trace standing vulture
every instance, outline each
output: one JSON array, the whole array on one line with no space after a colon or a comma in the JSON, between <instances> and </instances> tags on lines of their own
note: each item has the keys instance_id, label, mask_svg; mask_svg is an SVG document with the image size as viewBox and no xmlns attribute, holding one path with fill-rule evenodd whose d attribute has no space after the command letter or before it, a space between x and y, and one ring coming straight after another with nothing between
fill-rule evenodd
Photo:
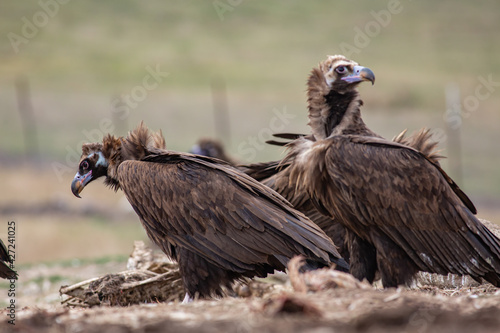
<instances>
[{"instance_id":1,"label":"standing vulture","mask_svg":"<svg viewBox=\"0 0 500 333\"><path fill-rule=\"evenodd\" d=\"M212 158L165 150L162 134L151 134L147 128L141 124L125 138L106 135L101 143L83 144L79 169L71 185L73 193L77 196L87 184L100 177L105 177L105 184L116 190L122 189L141 221L150 239L170 257L178 262L186 292L186 301L196 296L205 297L221 294L221 285L229 288L232 281L246 277L265 276L275 270L284 270L289 260L296 255L302 255L309 259L307 268L325 267L334 262L339 270L347 270L348 266L338 253L336 247L323 231L301 213L293 209L289 203L278 194L228 164Z\"/></svg>"},{"instance_id":2,"label":"standing vulture","mask_svg":"<svg viewBox=\"0 0 500 333\"><path fill-rule=\"evenodd\" d=\"M324 215L318 211L308 194L305 190L290 181L291 161L289 157L286 161L275 161L245 165L239 165L238 168L260 182L276 191L291 203L295 208L303 213L320 227L332 240L337 246L342 257L349 263L350 258L345 228L342 224L337 222L329 215ZM421 152L428 158L438 164L442 156L436 151L437 143L431 139L431 135L428 129L422 129L407 138L406 134L406 130L397 135L392 141L407 145ZM314 140L313 135L281 133L282 134L275 134L276 137L283 139L295 140L299 138L304 137L309 140ZM289 144L293 144L291 140L287 142L271 140L266 142L273 145L283 146Z\"/></svg>"},{"instance_id":3,"label":"standing vulture","mask_svg":"<svg viewBox=\"0 0 500 333\"><path fill-rule=\"evenodd\" d=\"M443 274L451 273L470 276L477 280L485 279L496 286L500 286L500 241L474 216L476 209L470 200L432 158L412 147L384 139L370 130L362 120L360 110L362 104L355 86L364 81L374 82L373 72L342 56L331 56L312 71L308 81L308 97L309 125L312 130L312 137L299 137L288 145L288 153L282 164L287 165L289 184L307 193L308 197L321 213L341 223L345 228L350 257L351 273L359 279L374 280L376 271L380 272L384 288L410 283L416 272L421 271Z\"/></svg>"},{"instance_id":4,"label":"standing vulture","mask_svg":"<svg viewBox=\"0 0 500 333\"><path fill-rule=\"evenodd\" d=\"M5 245L1 239L0 240L0 277L6 279L17 279L17 274L15 271L11 269L7 263L13 263L11 256L8 253L8 251Z\"/></svg>"}]
</instances>

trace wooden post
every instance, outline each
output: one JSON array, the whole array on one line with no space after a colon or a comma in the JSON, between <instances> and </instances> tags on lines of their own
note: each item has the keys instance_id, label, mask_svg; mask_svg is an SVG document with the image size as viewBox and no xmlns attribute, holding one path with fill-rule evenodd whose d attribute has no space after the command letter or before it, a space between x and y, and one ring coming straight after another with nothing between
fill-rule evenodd
<instances>
[{"instance_id":1,"label":"wooden post","mask_svg":"<svg viewBox=\"0 0 500 333\"><path fill-rule=\"evenodd\" d=\"M460 95L460 89L456 83L449 83L446 87L445 91L446 95L446 115L445 119L446 123L448 160L449 162L450 173L457 183L458 184L462 184L462 163L461 140L461 135L462 117Z\"/></svg>"},{"instance_id":2,"label":"wooden post","mask_svg":"<svg viewBox=\"0 0 500 333\"><path fill-rule=\"evenodd\" d=\"M37 128L30 93L29 81L25 76L21 76L16 79L15 84L16 95L17 95L18 110L21 119L25 148L25 152L27 160L31 157L38 159L39 155L37 136Z\"/></svg>"},{"instance_id":3,"label":"wooden post","mask_svg":"<svg viewBox=\"0 0 500 333\"><path fill-rule=\"evenodd\" d=\"M213 104L215 128L215 133L216 137L223 141L226 145L230 146L230 126L228 108L226 87L225 80L219 77L212 79L211 87Z\"/></svg>"}]
</instances>

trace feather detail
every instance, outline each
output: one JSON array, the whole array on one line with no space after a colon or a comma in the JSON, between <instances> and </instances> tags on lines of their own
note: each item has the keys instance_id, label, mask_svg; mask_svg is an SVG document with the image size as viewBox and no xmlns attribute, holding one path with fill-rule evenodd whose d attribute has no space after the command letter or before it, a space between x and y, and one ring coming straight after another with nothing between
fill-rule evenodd
<instances>
[{"instance_id":1,"label":"feather detail","mask_svg":"<svg viewBox=\"0 0 500 333\"><path fill-rule=\"evenodd\" d=\"M439 153L443 150L437 150L438 142L432 140L432 134L429 129L423 128L408 137L406 137L407 130L406 129L391 140L414 148L419 151L423 154L429 159L435 163L439 165L439 160L446 158Z\"/></svg>"},{"instance_id":2,"label":"feather detail","mask_svg":"<svg viewBox=\"0 0 500 333\"><path fill-rule=\"evenodd\" d=\"M307 84L308 107L309 113L309 120L308 124L311 128L313 134L319 139L325 139L329 134L325 129L326 125L326 120L328 117L329 108L326 104L326 95L330 92L322 72L319 68L314 68L309 77Z\"/></svg>"}]
</instances>

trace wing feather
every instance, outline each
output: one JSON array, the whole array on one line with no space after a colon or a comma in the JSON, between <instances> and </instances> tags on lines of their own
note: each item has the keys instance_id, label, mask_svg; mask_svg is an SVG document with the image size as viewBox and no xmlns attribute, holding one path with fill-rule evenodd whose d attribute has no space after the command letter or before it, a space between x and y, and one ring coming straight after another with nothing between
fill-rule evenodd
<instances>
[{"instance_id":1,"label":"wing feather","mask_svg":"<svg viewBox=\"0 0 500 333\"><path fill-rule=\"evenodd\" d=\"M325 262L336 261L341 265L346 265L327 236L301 213L294 210L287 201L273 191L248 177L230 166L217 164L206 158L201 159L189 154L164 154L146 158L142 161L124 161L119 168L120 184L130 202L140 217L149 234L154 233L164 236L171 244L182 247L222 267L238 272L251 269L256 265L276 260L270 257L281 258L290 258L297 254L302 254L308 257L315 257Z\"/></svg>"}]
</instances>

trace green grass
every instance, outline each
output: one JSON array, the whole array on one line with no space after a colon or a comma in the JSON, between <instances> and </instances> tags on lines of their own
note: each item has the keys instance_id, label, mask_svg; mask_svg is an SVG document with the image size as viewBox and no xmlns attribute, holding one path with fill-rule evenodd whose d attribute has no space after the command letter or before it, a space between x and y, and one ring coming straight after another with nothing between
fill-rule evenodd
<instances>
[{"instance_id":1,"label":"green grass","mask_svg":"<svg viewBox=\"0 0 500 333\"><path fill-rule=\"evenodd\" d=\"M27 269L31 268L35 266L42 265L49 267L76 267L93 264L99 265L103 265L111 262L122 263L126 263L130 255L120 254L116 255L98 256L94 258L79 258L59 260L42 261L38 262L31 263L27 263L16 265L16 269Z\"/></svg>"},{"instance_id":2,"label":"green grass","mask_svg":"<svg viewBox=\"0 0 500 333\"><path fill-rule=\"evenodd\" d=\"M30 280L25 282L25 283L29 283L32 282L38 285L42 285L42 283L46 280L47 280L51 283L57 283L66 279L67 278L60 275L51 275L49 276L38 276Z\"/></svg>"},{"instance_id":3,"label":"green grass","mask_svg":"<svg viewBox=\"0 0 500 333\"><path fill-rule=\"evenodd\" d=\"M375 19L371 13L387 9L387 2L358 1L354 2L290 1L285 3L244 1L220 20L211 1L185 2L167 2L152 0L144 3L128 0L94 1L73 1L61 6L57 15L15 55L6 37L9 32L21 33L23 15L29 19L41 9L37 1L11 1L0 4L0 34L5 40L0 45L0 153L22 154L24 147L13 82L18 75L26 75L30 79L41 154L47 159L65 160L68 148L77 151L85 137L81 131L99 128L99 121L111 115L111 98L117 94L127 94L147 76L145 66L157 66L171 74L135 108L127 119L126 127L131 128L141 119L155 129L162 128L170 148L187 151L199 136L215 136L210 85L214 77L226 80L231 124L230 152L237 155L239 144L269 125L273 108L285 108L298 116L287 126L287 131L307 131L305 113L305 81L310 69L328 54L339 53L342 42L354 45L356 27L362 30ZM369 45L351 57L373 69L377 77L375 87L361 87L365 104L364 113L369 125L385 136L391 136L403 129L421 127L444 128L444 86L450 82L458 82L463 97L474 94L480 76L492 75L494 81L500 81L500 39L499 1L491 0L478 3L467 1L401 1L402 12L391 16L391 22L371 39ZM500 197L500 174L497 170L499 152L496 144L500 139L497 122L500 92L497 88L472 116L464 120L463 137L464 188L476 195ZM279 150L269 148L258 152L255 161L279 158Z\"/></svg>"}]
</instances>

